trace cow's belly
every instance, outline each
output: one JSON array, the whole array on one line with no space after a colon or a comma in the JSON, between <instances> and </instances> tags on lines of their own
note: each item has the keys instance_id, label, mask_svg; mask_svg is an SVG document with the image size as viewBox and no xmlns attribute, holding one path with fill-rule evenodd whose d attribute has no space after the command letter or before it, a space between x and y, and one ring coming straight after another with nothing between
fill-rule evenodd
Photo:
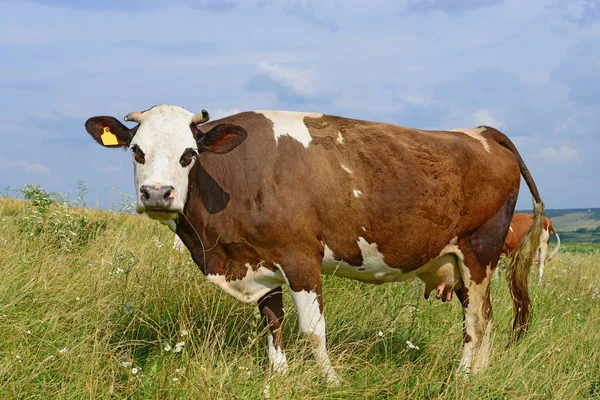
<instances>
[{"instance_id":1,"label":"cow's belly","mask_svg":"<svg viewBox=\"0 0 600 400\"><path fill-rule=\"evenodd\" d=\"M225 276L217 274L208 274L206 277L207 280L219 286L225 292L243 303L251 303L257 301L272 290L280 286L285 283L285 279L283 273L278 269L274 271L260 265L257 269L253 269L251 265L247 263L245 266L249 269L243 278L234 280L226 280Z\"/></svg>"},{"instance_id":2,"label":"cow's belly","mask_svg":"<svg viewBox=\"0 0 600 400\"><path fill-rule=\"evenodd\" d=\"M458 260L454 253L455 247L452 243L444 249L440 254L421 267L408 271L391 267L385 263L383 254L379 251L376 243L368 243L364 238L359 237L358 243L363 260L363 266L354 266L336 258L332 250L324 243L324 255L322 269L322 274L333 275L369 283L380 284L390 282L395 282L418 278L426 284L426 294L436 288L459 288L462 283L458 267Z\"/></svg>"},{"instance_id":3,"label":"cow's belly","mask_svg":"<svg viewBox=\"0 0 600 400\"><path fill-rule=\"evenodd\" d=\"M358 244L361 251L363 261L363 265L355 266L349 264L342 260L336 259L332 250L324 243L324 254L322 268L322 273L328 275L333 275L369 283L374 283L379 284L389 282L395 282L413 278L415 275L411 272L404 272L400 269L392 268L385 263L383 254L378 250L377 243L369 244L364 238L359 237Z\"/></svg>"}]
</instances>

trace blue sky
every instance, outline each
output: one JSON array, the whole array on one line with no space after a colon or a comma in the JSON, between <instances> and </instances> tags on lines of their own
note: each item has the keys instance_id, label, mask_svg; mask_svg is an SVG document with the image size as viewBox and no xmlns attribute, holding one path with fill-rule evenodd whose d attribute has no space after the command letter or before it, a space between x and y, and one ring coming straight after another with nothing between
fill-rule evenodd
<instances>
[{"instance_id":1,"label":"blue sky","mask_svg":"<svg viewBox=\"0 0 600 400\"><path fill-rule=\"evenodd\" d=\"M118 117L160 103L175 104L196 111L206 108L214 118L241 110L280 109L313 111L424 128L455 128L489 124L502 130L516 143L532 173L548 208L600 207L600 0L174 0L106 0L0 1L0 139L0 188L21 188L25 183L40 184L50 191L75 192L77 179L85 180L92 205L99 198L106 207L113 193L134 193L131 157L121 150L103 149L90 139L82 126L88 116L111 115ZM532 200L524 184L517 207L530 209Z\"/></svg>"}]
</instances>

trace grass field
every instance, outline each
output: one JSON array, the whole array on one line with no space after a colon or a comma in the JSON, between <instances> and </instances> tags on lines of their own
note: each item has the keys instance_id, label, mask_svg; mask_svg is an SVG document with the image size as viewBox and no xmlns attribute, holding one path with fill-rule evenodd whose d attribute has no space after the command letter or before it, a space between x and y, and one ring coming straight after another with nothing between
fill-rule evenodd
<instances>
[{"instance_id":1,"label":"grass field","mask_svg":"<svg viewBox=\"0 0 600 400\"><path fill-rule=\"evenodd\" d=\"M96 398L291 399L427 399L434 398L497 399L600 398L600 254L597 247L568 245L547 268L543 288L532 283L534 318L528 335L513 348L507 349L512 312L509 292L501 271L492 283L493 309L492 353L489 371L464 380L454 374L460 358L462 312L457 300L447 304L423 299L424 286L417 281L376 286L330 277L324 277L325 308L330 356L344 383L339 387L326 387L320 380L319 371L299 335L289 295L285 298L288 315L285 333L290 371L284 377L267 373L266 339L255 308L240 304L207 282L187 255L171 251L172 233L154 221L138 216L77 208L36 200L32 202L0 198L0 399Z\"/></svg>"}]
</instances>

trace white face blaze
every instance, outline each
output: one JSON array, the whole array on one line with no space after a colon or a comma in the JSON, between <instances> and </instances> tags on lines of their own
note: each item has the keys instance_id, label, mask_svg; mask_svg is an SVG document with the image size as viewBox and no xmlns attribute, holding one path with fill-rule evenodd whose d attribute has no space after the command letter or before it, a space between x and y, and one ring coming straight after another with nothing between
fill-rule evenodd
<instances>
[{"instance_id":1,"label":"white face blaze","mask_svg":"<svg viewBox=\"0 0 600 400\"><path fill-rule=\"evenodd\" d=\"M190 148L197 151L197 144L190 128L194 114L180 107L160 105L142 113L139 119L140 125L131 143L130 148L138 148L144 155L144 162L140 163L133 156L134 168L134 180L137 193L137 212L142 213L147 211L140 198L140 188L144 185L153 186L172 186L174 190L174 196L167 212L147 212L152 219L169 220L175 218L177 214L183 212L184 204L187 197L189 172L195 161L195 157L189 165L183 166L179 163L185 151Z\"/></svg>"}]
</instances>

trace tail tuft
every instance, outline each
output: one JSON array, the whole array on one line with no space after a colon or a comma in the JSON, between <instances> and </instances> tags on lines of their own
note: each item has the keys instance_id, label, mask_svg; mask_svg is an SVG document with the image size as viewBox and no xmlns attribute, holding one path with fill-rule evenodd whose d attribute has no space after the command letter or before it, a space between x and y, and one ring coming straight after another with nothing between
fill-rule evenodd
<instances>
[{"instance_id":1,"label":"tail tuft","mask_svg":"<svg viewBox=\"0 0 600 400\"><path fill-rule=\"evenodd\" d=\"M506 268L506 277L513 300L513 305L514 317L511 338L511 344L520 339L527 331L529 321L531 317L531 303L528 291L528 278L534 257L540 245L540 237L543 229L544 213L544 206L543 202L536 202L534 198L534 215L533 224L525 236L520 242L519 246L510 260Z\"/></svg>"}]
</instances>

